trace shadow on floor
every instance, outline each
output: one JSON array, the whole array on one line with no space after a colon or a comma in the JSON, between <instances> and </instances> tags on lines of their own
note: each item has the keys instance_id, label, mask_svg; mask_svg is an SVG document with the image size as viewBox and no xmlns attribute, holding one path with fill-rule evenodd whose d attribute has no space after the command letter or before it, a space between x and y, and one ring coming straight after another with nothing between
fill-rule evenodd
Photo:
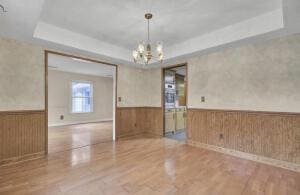
<instances>
[{"instance_id":1,"label":"shadow on floor","mask_svg":"<svg viewBox=\"0 0 300 195\"><path fill-rule=\"evenodd\" d=\"M174 139L178 141L182 141L182 142L186 141L186 134L185 129L181 130L178 130L174 132L176 133L169 132L165 134L166 139L167 138Z\"/></svg>"}]
</instances>

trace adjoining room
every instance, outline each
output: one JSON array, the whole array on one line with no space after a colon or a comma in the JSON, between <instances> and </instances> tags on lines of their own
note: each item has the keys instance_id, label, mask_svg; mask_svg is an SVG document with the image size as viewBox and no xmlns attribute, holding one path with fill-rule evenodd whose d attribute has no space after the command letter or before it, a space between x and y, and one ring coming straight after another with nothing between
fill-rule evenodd
<instances>
[{"instance_id":1,"label":"adjoining room","mask_svg":"<svg viewBox=\"0 0 300 195\"><path fill-rule=\"evenodd\" d=\"M68 56L48 53L48 89L48 148L48 153L59 152L87 146L94 144L113 140L113 116L115 104L114 97L115 67L110 65L105 64Z\"/></svg>"},{"instance_id":2,"label":"adjoining room","mask_svg":"<svg viewBox=\"0 0 300 195\"><path fill-rule=\"evenodd\" d=\"M164 103L164 136L168 138L173 139L180 141L186 141L186 111L187 89L187 76L186 72L187 68L187 65L178 65L174 67L170 67L163 69L163 73Z\"/></svg>"}]
</instances>

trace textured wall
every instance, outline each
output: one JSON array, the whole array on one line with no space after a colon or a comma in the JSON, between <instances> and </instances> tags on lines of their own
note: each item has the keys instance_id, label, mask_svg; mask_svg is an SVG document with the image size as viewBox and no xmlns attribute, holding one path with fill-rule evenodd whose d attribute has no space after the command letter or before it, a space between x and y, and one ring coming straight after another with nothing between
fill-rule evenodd
<instances>
[{"instance_id":1,"label":"textured wall","mask_svg":"<svg viewBox=\"0 0 300 195\"><path fill-rule=\"evenodd\" d=\"M113 79L109 78L86 75L57 71L49 70L48 73L48 121L49 125L61 124L66 123L71 123L102 120L112 119L113 105ZM71 114L71 100L70 96L71 94L70 87L72 81L77 81L79 80L92 82L93 86L93 113L81 113ZM64 115L64 120L60 120L60 115Z\"/></svg>"},{"instance_id":2,"label":"textured wall","mask_svg":"<svg viewBox=\"0 0 300 195\"><path fill-rule=\"evenodd\" d=\"M37 46L9 39L0 38L0 111L15 110L35 110L44 109L44 52L42 48Z\"/></svg>"},{"instance_id":3,"label":"textured wall","mask_svg":"<svg viewBox=\"0 0 300 195\"><path fill-rule=\"evenodd\" d=\"M295 112L300 112L300 36L299 34L256 44L251 44L240 47L228 49L218 52L193 58L188 60L188 106L191 108L205 108L226 109L249 110L272 111ZM200 103L201 96L206 96L206 103Z\"/></svg>"},{"instance_id":4,"label":"textured wall","mask_svg":"<svg viewBox=\"0 0 300 195\"><path fill-rule=\"evenodd\" d=\"M150 70L146 70L145 73L144 78L145 78L146 93L144 93L144 104L145 106L154 107L161 107L161 87L162 83L161 79L161 69L152 69ZM143 92L145 89L145 88L142 88Z\"/></svg>"},{"instance_id":5,"label":"textured wall","mask_svg":"<svg viewBox=\"0 0 300 195\"><path fill-rule=\"evenodd\" d=\"M126 67L122 66L119 66L118 71L118 97L122 98L121 102L118 102L118 107L144 107L142 106L161 107L161 70L159 69L146 70Z\"/></svg>"}]
</instances>

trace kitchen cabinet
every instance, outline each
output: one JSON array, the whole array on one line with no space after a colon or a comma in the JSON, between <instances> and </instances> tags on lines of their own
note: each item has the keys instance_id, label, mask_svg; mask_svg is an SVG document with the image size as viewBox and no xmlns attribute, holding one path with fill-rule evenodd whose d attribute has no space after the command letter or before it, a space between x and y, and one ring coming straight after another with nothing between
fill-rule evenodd
<instances>
[{"instance_id":1,"label":"kitchen cabinet","mask_svg":"<svg viewBox=\"0 0 300 195\"><path fill-rule=\"evenodd\" d=\"M178 130L182 130L186 128L186 109L185 107L182 107L178 108L174 108L166 109L165 112L165 133L173 132L174 133Z\"/></svg>"},{"instance_id":2,"label":"kitchen cabinet","mask_svg":"<svg viewBox=\"0 0 300 195\"><path fill-rule=\"evenodd\" d=\"M176 131L175 130L175 124L176 126L175 119L175 109L167 109L165 112L165 133L172 132Z\"/></svg>"},{"instance_id":3,"label":"kitchen cabinet","mask_svg":"<svg viewBox=\"0 0 300 195\"><path fill-rule=\"evenodd\" d=\"M185 109L181 108L177 108L179 109L176 109L176 130L180 130L185 129L186 125L185 122L186 124L185 119Z\"/></svg>"}]
</instances>

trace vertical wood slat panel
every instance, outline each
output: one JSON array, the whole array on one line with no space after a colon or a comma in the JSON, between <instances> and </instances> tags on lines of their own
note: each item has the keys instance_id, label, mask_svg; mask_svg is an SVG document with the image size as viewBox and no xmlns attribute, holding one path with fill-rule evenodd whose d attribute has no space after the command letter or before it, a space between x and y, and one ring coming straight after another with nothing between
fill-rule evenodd
<instances>
[{"instance_id":1,"label":"vertical wood slat panel","mask_svg":"<svg viewBox=\"0 0 300 195\"><path fill-rule=\"evenodd\" d=\"M17 160L18 158L22 159L26 156L34 155L38 153L45 153L45 136L46 131L45 120L45 110L38 110L36 111L4 111L0 112L0 165L10 161L12 159Z\"/></svg>"},{"instance_id":2,"label":"vertical wood slat panel","mask_svg":"<svg viewBox=\"0 0 300 195\"><path fill-rule=\"evenodd\" d=\"M188 139L191 141L222 147L248 153L267 157L279 160L295 163L300 163L300 113L282 113L272 112L250 111L215 110L203 109L188 109L188 132ZM219 137L223 133L223 139Z\"/></svg>"},{"instance_id":3,"label":"vertical wood slat panel","mask_svg":"<svg viewBox=\"0 0 300 195\"><path fill-rule=\"evenodd\" d=\"M162 108L160 107L118 107L117 109L116 120L116 127L117 137L127 136L137 134L144 133L148 133L160 136L164 135L163 134L163 121Z\"/></svg>"}]
</instances>

